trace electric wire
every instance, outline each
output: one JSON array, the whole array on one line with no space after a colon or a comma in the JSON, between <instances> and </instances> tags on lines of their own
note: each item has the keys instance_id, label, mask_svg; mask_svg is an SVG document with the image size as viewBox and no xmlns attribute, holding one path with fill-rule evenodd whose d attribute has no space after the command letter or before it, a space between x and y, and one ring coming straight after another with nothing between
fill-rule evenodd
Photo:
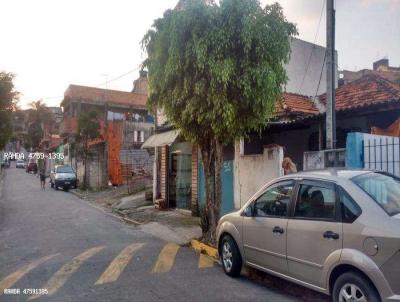
<instances>
[{"instance_id":1,"label":"electric wire","mask_svg":"<svg viewBox=\"0 0 400 302\"><path fill-rule=\"evenodd\" d=\"M101 83L97 85L94 86L96 87L100 87L104 85L106 85L111 82L113 82L122 78L140 69L140 66L137 67L126 72L115 77L111 79ZM63 95L59 95L61 96L56 96L37 98L40 100L49 100L53 99L62 98L65 96Z\"/></svg>"},{"instance_id":2,"label":"electric wire","mask_svg":"<svg viewBox=\"0 0 400 302\"><path fill-rule=\"evenodd\" d=\"M304 75L303 75L301 83L299 87L298 94L300 94L305 80L305 78L308 72L314 50L316 45L315 45L318 35L322 18L325 6L325 0L323 0L323 3L321 11L317 28L314 38L313 45L309 56L308 61Z\"/></svg>"}]
</instances>

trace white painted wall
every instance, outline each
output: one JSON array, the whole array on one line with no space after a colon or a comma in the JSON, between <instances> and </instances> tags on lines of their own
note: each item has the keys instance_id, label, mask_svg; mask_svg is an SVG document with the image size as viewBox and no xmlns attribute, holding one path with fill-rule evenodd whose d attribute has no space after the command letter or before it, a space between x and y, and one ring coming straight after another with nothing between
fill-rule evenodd
<instances>
[{"instance_id":1,"label":"white painted wall","mask_svg":"<svg viewBox=\"0 0 400 302\"><path fill-rule=\"evenodd\" d=\"M234 172L234 190L235 208L238 209L255 193L259 190L261 186L275 178L283 175L282 167L283 155L283 148L279 146L268 148L264 148L263 154L253 155L246 155L244 156L240 155L240 142L236 140L235 147Z\"/></svg>"},{"instance_id":2,"label":"white painted wall","mask_svg":"<svg viewBox=\"0 0 400 302\"><path fill-rule=\"evenodd\" d=\"M324 65L324 57L326 48L315 44L294 38L291 43L291 57L289 62L285 68L287 72L288 80L285 89L286 92L294 93L309 96L313 96L322 94L326 92L326 59ZM321 73L321 68L323 68L321 80L318 89L318 84ZM337 88L338 73L336 67L336 86ZM310 62L307 70L307 65L310 60ZM336 53L336 63L337 61L337 51Z\"/></svg>"}]
</instances>

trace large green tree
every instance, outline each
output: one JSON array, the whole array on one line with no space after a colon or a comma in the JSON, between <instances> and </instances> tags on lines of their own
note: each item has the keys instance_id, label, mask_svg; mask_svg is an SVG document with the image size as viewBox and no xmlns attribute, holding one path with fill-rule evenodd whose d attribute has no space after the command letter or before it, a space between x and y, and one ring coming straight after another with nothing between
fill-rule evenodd
<instances>
[{"instance_id":1,"label":"large green tree","mask_svg":"<svg viewBox=\"0 0 400 302\"><path fill-rule=\"evenodd\" d=\"M221 171L223 160L223 146L231 143L252 131L259 131L265 127L274 112L275 102L281 98L282 86L287 80L284 64L288 62L290 51L290 38L297 33L295 26L287 21L279 4L268 5L262 8L257 0L221 0L218 4L203 0L188 0L180 2L175 9L166 11L162 18L156 20L142 41L148 56L143 65L149 71L149 106L162 109L171 123L180 130L186 139L199 146L204 166L206 189L206 203L205 212L210 226L204 235L208 240L215 241L215 229L220 215L221 197Z\"/></svg>"},{"instance_id":2,"label":"large green tree","mask_svg":"<svg viewBox=\"0 0 400 302\"><path fill-rule=\"evenodd\" d=\"M10 73L4 72L0 72L0 150L3 149L12 135L12 112L16 109L16 105L18 98L18 92L15 90L13 81L14 79L14 75Z\"/></svg>"}]
</instances>

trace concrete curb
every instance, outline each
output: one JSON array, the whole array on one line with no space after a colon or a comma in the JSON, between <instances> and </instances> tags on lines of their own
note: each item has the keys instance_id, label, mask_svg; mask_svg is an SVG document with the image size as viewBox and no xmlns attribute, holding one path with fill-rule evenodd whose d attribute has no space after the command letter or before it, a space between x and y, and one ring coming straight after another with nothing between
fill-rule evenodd
<instances>
[{"instance_id":1,"label":"concrete curb","mask_svg":"<svg viewBox=\"0 0 400 302\"><path fill-rule=\"evenodd\" d=\"M191 240L190 244L191 248L200 253L205 254L217 261L219 261L218 252L218 250L217 249L199 241L194 239L195 240Z\"/></svg>"},{"instance_id":2,"label":"concrete curb","mask_svg":"<svg viewBox=\"0 0 400 302\"><path fill-rule=\"evenodd\" d=\"M2 198L3 182L3 180L5 173L4 169L1 169L0 172L0 199Z\"/></svg>"},{"instance_id":3,"label":"concrete curb","mask_svg":"<svg viewBox=\"0 0 400 302\"><path fill-rule=\"evenodd\" d=\"M79 191L74 190L70 190L67 192L71 193L76 196L83 200L85 200L85 195L81 193L77 192Z\"/></svg>"},{"instance_id":4,"label":"concrete curb","mask_svg":"<svg viewBox=\"0 0 400 302\"><path fill-rule=\"evenodd\" d=\"M103 207L96 205L87 200L86 201L84 197L83 199L83 195L75 191L68 191L77 197L81 200L85 202L85 204L86 204L102 212L105 214L115 218L123 222L130 224L138 225L142 225L142 223L126 217L122 214L117 211L112 210L111 212L106 211Z\"/></svg>"}]
</instances>

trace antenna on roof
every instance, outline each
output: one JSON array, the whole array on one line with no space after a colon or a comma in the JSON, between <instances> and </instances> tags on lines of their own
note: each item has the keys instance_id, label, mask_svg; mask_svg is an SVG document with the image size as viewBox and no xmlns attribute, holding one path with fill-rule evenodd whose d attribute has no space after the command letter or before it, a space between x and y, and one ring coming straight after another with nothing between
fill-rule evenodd
<instances>
[{"instance_id":1,"label":"antenna on roof","mask_svg":"<svg viewBox=\"0 0 400 302\"><path fill-rule=\"evenodd\" d=\"M108 73L104 73L100 75L104 77L105 77L105 83L104 81L105 85L105 89L108 89L108 82L109 74Z\"/></svg>"}]
</instances>

